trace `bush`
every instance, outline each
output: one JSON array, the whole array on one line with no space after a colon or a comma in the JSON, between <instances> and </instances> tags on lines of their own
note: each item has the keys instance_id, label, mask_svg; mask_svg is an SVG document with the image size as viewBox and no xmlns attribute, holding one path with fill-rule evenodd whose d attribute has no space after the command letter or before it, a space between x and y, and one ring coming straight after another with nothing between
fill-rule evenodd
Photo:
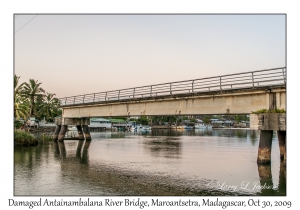
<instances>
[{"instance_id":1,"label":"bush","mask_svg":"<svg viewBox=\"0 0 300 210\"><path fill-rule=\"evenodd\" d=\"M50 141L54 139L53 137L53 133L45 133L41 134L41 139L43 140Z\"/></svg>"},{"instance_id":2,"label":"bush","mask_svg":"<svg viewBox=\"0 0 300 210\"><path fill-rule=\"evenodd\" d=\"M23 123L19 121L14 121L14 127L18 129L23 125Z\"/></svg>"},{"instance_id":3,"label":"bush","mask_svg":"<svg viewBox=\"0 0 300 210\"><path fill-rule=\"evenodd\" d=\"M38 143L38 142L35 137L31 135L31 134L24 131L19 130L15 130L14 133L14 140L15 146L19 146L23 145L28 146L33 145L37 145Z\"/></svg>"}]
</instances>

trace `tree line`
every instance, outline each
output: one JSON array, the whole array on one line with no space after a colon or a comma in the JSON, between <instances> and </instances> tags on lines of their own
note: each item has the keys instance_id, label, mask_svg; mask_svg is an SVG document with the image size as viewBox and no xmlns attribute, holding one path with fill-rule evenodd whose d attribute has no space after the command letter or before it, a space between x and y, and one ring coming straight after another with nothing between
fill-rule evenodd
<instances>
[{"instance_id":1,"label":"tree line","mask_svg":"<svg viewBox=\"0 0 300 210\"><path fill-rule=\"evenodd\" d=\"M28 117L34 116L38 119L44 119L49 122L53 122L55 117L61 115L61 111L59 108L59 100L55 96L55 94L47 92L41 87L42 83L39 83L38 80L30 79L29 78L29 82L24 82L20 84L19 83L20 76L14 75L14 117L16 121L22 119L26 120L30 118Z\"/></svg>"},{"instance_id":2,"label":"tree line","mask_svg":"<svg viewBox=\"0 0 300 210\"><path fill-rule=\"evenodd\" d=\"M116 118L125 120L126 121L136 121L137 124L148 125L163 125L164 123L168 123L168 125L182 125L183 121L187 120L192 123L196 123L196 119L192 116L188 117L189 116L141 116L136 119L137 118L120 117L116 117ZM249 121L249 116L247 115L201 115L201 116L197 118L201 119L205 124L209 124L211 123L211 119L218 119L223 121L228 120L234 121L238 123L242 121Z\"/></svg>"}]
</instances>

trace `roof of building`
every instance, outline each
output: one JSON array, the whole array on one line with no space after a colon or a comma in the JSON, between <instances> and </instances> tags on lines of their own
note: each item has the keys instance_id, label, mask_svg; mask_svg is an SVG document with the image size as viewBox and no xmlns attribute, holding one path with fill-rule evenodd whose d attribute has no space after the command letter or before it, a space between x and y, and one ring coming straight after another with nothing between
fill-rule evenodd
<instances>
[{"instance_id":1,"label":"roof of building","mask_svg":"<svg viewBox=\"0 0 300 210\"><path fill-rule=\"evenodd\" d=\"M99 121L104 122L102 121L106 122L110 122L110 120L103 118L91 118L90 121L93 122L101 122Z\"/></svg>"}]
</instances>

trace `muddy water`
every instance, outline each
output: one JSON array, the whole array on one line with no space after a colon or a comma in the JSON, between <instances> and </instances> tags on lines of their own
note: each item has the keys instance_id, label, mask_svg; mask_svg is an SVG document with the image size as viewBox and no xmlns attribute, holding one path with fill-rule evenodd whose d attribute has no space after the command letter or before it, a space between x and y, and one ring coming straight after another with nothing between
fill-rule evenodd
<instances>
[{"instance_id":1,"label":"muddy water","mask_svg":"<svg viewBox=\"0 0 300 210\"><path fill-rule=\"evenodd\" d=\"M259 131L236 129L206 129L186 131L166 130L161 129L148 132L99 132L91 133L93 140L89 142L72 140L66 140L62 142L49 142L40 140L37 147L15 148L14 157L14 195L84 195L89 196L96 195L100 196L107 195L185 195L189 196L198 195L286 195L286 170L279 157L279 148L276 132L273 136L271 165L257 165L256 161L259 139Z\"/></svg>"}]
</instances>

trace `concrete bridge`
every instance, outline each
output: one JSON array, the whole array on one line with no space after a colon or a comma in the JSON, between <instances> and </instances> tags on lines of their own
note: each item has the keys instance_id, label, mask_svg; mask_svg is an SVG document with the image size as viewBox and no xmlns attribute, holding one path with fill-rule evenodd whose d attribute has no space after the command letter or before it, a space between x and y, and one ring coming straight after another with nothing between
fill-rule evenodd
<instances>
[{"instance_id":1,"label":"concrete bridge","mask_svg":"<svg viewBox=\"0 0 300 210\"><path fill-rule=\"evenodd\" d=\"M67 125L77 125L80 140L85 138L90 141L89 124L89 118L96 117L137 116L141 116L170 115L175 116L209 114L249 114L253 111L264 109L271 110L278 109L282 109L286 110L286 67L262 70L197 79L152 85L111 91L60 98L60 103L62 110L62 118L55 123L58 125L55 134L55 139L63 140ZM273 116L266 115L254 117L257 129L262 130L261 135L261 139L268 139L265 141L261 140L262 144L261 148L268 148L267 152L262 152L259 162L270 162L270 139L274 130L278 130L280 138L284 139L284 152L285 150L285 113L284 116ZM285 160L285 151L282 156Z\"/></svg>"},{"instance_id":2,"label":"concrete bridge","mask_svg":"<svg viewBox=\"0 0 300 210\"><path fill-rule=\"evenodd\" d=\"M140 87L104 92L61 98L62 117L69 118L109 117L116 116L138 116L145 115L149 116L160 115L188 115L211 114L247 114L260 109L286 109L286 68L271 69L206 78L168 83Z\"/></svg>"}]
</instances>

